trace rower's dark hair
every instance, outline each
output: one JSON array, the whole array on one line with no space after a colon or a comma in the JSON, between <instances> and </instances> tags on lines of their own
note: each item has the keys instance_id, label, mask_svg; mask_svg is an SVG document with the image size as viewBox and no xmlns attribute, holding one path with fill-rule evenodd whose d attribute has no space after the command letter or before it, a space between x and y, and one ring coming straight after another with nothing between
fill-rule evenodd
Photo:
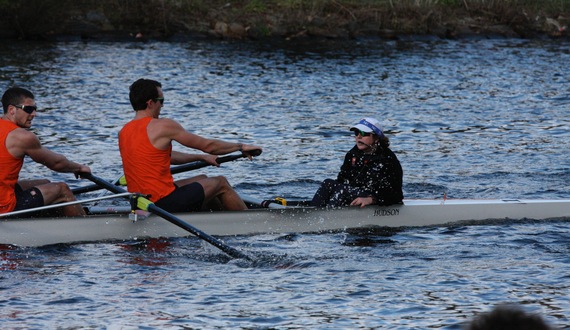
<instances>
[{"instance_id":1,"label":"rower's dark hair","mask_svg":"<svg viewBox=\"0 0 570 330\"><path fill-rule=\"evenodd\" d=\"M159 94L157 88L161 88L163 86L158 81L147 79L139 79L132 84L129 88L130 91L129 94L130 103L135 111L142 110L146 109L148 101L159 97Z\"/></svg>"},{"instance_id":2,"label":"rower's dark hair","mask_svg":"<svg viewBox=\"0 0 570 330\"><path fill-rule=\"evenodd\" d=\"M35 99L32 92L24 88L18 87L12 87L5 91L3 95L1 100L4 114L8 112L9 105L21 105L25 98Z\"/></svg>"}]
</instances>

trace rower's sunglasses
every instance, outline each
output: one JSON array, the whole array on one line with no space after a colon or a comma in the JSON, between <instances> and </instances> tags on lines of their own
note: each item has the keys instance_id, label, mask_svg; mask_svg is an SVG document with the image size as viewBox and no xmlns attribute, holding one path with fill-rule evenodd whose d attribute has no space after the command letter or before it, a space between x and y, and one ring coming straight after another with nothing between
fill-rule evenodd
<instances>
[{"instance_id":1,"label":"rower's sunglasses","mask_svg":"<svg viewBox=\"0 0 570 330\"><path fill-rule=\"evenodd\" d=\"M363 137L366 137L371 135L374 133L368 132L364 132L360 130L354 130L354 134L355 136L359 136L359 135Z\"/></svg>"},{"instance_id":2,"label":"rower's sunglasses","mask_svg":"<svg viewBox=\"0 0 570 330\"><path fill-rule=\"evenodd\" d=\"M17 108L21 109L28 114L32 114L35 111L37 111L37 106L27 105L15 105L13 104L11 105Z\"/></svg>"},{"instance_id":3,"label":"rower's sunglasses","mask_svg":"<svg viewBox=\"0 0 570 330\"><path fill-rule=\"evenodd\" d=\"M154 103L155 102L159 101L161 104L162 106L164 103L164 97L161 97L153 99Z\"/></svg>"}]
</instances>

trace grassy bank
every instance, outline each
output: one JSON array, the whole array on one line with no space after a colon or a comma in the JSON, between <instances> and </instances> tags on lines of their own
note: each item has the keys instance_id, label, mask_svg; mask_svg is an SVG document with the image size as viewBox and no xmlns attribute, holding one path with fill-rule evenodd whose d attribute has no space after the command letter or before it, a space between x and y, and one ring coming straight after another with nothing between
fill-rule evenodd
<instances>
[{"instance_id":1,"label":"grassy bank","mask_svg":"<svg viewBox=\"0 0 570 330\"><path fill-rule=\"evenodd\" d=\"M261 40L267 38L353 38L363 36L377 36L387 38L397 38L404 35L430 35L446 38L481 35L485 36L530 37L540 36L569 37L570 15L570 0L347 0L150 0L146 1L128 0L0 0L0 13L4 19L0 23L0 38L45 39L66 37L89 38L132 38L137 37L163 39L186 36Z\"/></svg>"}]
</instances>

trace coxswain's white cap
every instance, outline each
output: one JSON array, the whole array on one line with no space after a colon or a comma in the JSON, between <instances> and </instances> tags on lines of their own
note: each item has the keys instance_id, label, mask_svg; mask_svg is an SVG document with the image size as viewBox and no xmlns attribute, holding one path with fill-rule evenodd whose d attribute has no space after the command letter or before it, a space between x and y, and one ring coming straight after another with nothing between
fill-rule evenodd
<instances>
[{"instance_id":1,"label":"coxswain's white cap","mask_svg":"<svg viewBox=\"0 0 570 330\"><path fill-rule=\"evenodd\" d=\"M350 128L351 131L358 130L359 130L366 133L373 133L381 137L383 136L383 132L379 121L373 118L364 118Z\"/></svg>"}]
</instances>

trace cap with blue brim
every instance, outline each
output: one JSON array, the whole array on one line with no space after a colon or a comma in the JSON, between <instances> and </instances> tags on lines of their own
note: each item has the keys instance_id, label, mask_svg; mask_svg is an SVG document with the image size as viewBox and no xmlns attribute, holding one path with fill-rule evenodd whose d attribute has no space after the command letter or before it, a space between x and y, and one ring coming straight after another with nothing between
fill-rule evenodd
<instances>
[{"instance_id":1,"label":"cap with blue brim","mask_svg":"<svg viewBox=\"0 0 570 330\"><path fill-rule=\"evenodd\" d=\"M373 133L381 137L384 136L381 126L379 121L373 118L364 118L350 128L351 131L355 130L359 130L366 133Z\"/></svg>"}]
</instances>

